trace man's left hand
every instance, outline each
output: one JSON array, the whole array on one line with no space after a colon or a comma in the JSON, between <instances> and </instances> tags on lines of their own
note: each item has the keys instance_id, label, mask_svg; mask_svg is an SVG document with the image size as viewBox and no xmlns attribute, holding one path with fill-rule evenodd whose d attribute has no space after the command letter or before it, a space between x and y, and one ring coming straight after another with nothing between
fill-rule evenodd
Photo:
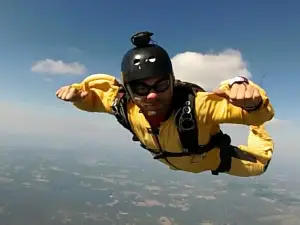
<instances>
[{"instance_id":1,"label":"man's left hand","mask_svg":"<svg viewBox=\"0 0 300 225\"><path fill-rule=\"evenodd\" d=\"M261 93L260 95L259 89L246 83L234 83L231 87L229 91L225 91L218 89L214 91L214 93L220 96L224 97L232 104L236 106L240 107L244 109L249 110L253 109L257 107L261 104L262 100Z\"/></svg>"}]
</instances>

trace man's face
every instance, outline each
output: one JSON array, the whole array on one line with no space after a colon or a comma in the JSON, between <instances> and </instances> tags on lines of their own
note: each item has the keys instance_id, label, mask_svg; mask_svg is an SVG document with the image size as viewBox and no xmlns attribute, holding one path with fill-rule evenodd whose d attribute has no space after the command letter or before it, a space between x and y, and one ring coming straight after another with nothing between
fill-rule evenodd
<instances>
[{"instance_id":1,"label":"man's face","mask_svg":"<svg viewBox=\"0 0 300 225\"><path fill-rule=\"evenodd\" d=\"M157 114L165 112L168 108L169 105L171 105L173 92L172 87L170 76L167 76L162 78L154 78L143 80L137 81L131 84L130 83L130 88L132 96L134 101L142 110L151 114Z\"/></svg>"}]
</instances>

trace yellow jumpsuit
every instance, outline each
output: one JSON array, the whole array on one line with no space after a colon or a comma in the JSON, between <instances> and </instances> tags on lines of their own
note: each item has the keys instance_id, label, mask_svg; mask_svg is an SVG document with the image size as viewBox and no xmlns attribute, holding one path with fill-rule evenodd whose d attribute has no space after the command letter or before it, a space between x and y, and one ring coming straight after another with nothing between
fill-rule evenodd
<instances>
[{"instance_id":1,"label":"yellow jumpsuit","mask_svg":"<svg viewBox=\"0 0 300 225\"><path fill-rule=\"evenodd\" d=\"M272 139L264 128L264 123L271 120L274 115L274 110L264 90L250 80L250 85L258 86L264 102L258 111L248 112L231 104L225 99L214 94L206 92L198 92L195 99L195 107L196 119L198 123L198 139L199 145L204 145L208 143L211 136L219 132L220 128L219 124L230 123L237 124L248 125L250 129L247 146L239 145L240 149L253 155L257 158L256 162L252 162L232 157L231 168L227 173L231 175L244 177L260 175L265 172L265 166L268 164L272 157L274 146ZM111 107L120 87L118 81L115 77L104 74L95 74L87 77L80 83L75 83L71 85L78 89L90 91L87 97L81 102L76 102L72 104L79 109L90 112L95 112L112 113ZM220 165L219 148L214 149L202 155L177 157L168 157L168 162L164 159L158 159L163 163L169 166L170 169L178 169L189 172L197 173L214 170ZM150 125L140 111L138 106L131 102L129 102L127 107L128 117L134 132L140 141L149 148L159 150L158 144L152 134L147 133L147 129ZM182 152L180 141L174 119L174 113L170 118L161 124L158 138L162 149L172 152ZM229 81L223 81L219 88L223 90L229 90Z\"/></svg>"}]
</instances>

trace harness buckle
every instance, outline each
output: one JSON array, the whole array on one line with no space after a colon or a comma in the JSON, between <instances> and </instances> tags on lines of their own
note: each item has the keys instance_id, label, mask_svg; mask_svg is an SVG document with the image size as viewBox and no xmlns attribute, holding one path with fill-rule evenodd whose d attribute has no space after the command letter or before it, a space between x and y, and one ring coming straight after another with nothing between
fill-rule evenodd
<instances>
[{"instance_id":1,"label":"harness buckle","mask_svg":"<svg viewBox=\"0 0 300 225\"><path fill-rule=\"evenodd\" d=\"M179 129L183 131L186 131L191 130L195 128L195 121L193 119L191 106L191 102L190 101L186 101L185 104L186 105L181 108L183 109L178 110L177 114L178 113L180 113L178 120Z\"/></svg>"}]
</instances>

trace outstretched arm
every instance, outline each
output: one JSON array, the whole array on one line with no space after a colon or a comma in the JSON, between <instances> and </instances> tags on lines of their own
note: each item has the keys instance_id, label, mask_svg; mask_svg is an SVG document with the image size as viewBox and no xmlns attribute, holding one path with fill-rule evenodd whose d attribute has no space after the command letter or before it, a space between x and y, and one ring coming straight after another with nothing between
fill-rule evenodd
<instances>
[{"instance_id":1,"label":"outstretched arm","mask_svg":"<svg viewBox=\"0 0 300 225\"><path fill-rule=\"evenodd\" d=\"M72 104L78 109L90 112L100 112L111 113L111 106L118 93L120 87L120 83L118 82L116 78L110 75L102 74L97 74L86 77L81 83L75 83L70 86L74 88L83 92L87 92L87 94L82 101L76 101Z\"/></svg>"},{"instance_id":2,"label":"outstretched arm","mask_svg":"<svg viewBox=\"0 0 300 225\"><path fill-rule=\"evenodd\" d=\"M264 90L253 82L249 80L249 85L250 85L258 90L262 101L258 108L250 111L242 108L231 103L228 98L223 97L214 93L198 92L195 105L196 109L199 119L202 123L211 124L217 124L228 123L250 125L254 125L259 126L270 120L274 117L274 110ZM230 90L229 80L228 80L221 83L219 89L225 92L231 91Z\"/></svg>"}]
</instances>

